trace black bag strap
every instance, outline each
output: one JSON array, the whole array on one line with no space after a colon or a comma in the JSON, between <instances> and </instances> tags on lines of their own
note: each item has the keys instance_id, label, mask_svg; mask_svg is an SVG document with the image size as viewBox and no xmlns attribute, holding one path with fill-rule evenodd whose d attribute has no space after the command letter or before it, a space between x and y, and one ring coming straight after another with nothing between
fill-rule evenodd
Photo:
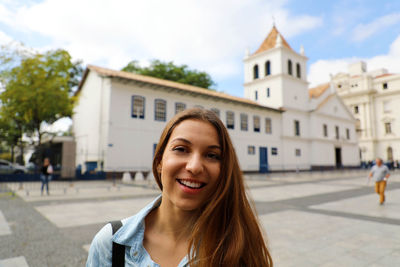
<instances>
[{"instance_id":1,"label":"black bag strap","mask_svg":"<svg viewBox=\"0 0 400 267\"><path fill-rule=\"evenodd\" d=\"M125 246L117 243L113 242L112 249L112 267L124 267L125 263ZM122 225L122 222L120 221L112 221L111 223L110 221L112 228L112 234L114 235Z\"/></svg>"}]
</instances>

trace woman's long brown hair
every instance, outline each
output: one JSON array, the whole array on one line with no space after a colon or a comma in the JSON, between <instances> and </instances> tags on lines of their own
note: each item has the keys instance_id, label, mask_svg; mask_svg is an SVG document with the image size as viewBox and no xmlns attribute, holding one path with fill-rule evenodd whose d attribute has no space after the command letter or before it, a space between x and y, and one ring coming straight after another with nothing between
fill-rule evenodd
<instances>
[{"instance_id":1,"label":"woman's long brown hair","mask_svg":"<svg viewBox=\"0 0 400 267\"><path fill-rule=\"evenodd\" d=\"M162 133L156 149L152 167L155 179L159 187L163 191L160 174L157 169L162 158L166 146L173 131L178 124L187 119L193 119L207 122L214 126L217 131L222 149L220 175L214 192L207 203L203 206L193 227L188 250L190 261L190 266L206 267L215 266L273 267L272 259L266 245L261 228L257 219L256 214L246 195L243 179L235 151L226 128L213 111L196 108L180 112L168 122Z\"/></svg>"}]
</instances>

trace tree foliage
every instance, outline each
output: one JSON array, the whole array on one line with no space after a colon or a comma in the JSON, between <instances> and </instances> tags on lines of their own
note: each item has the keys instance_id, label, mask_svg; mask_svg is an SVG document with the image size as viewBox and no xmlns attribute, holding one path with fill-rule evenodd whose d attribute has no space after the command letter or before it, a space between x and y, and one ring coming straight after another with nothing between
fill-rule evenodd
<instances>
[{"instance_id":1,"label":"tree foliage","mask_svg":"<svg viewBox=\"0 0 400 267\"><path fill-rule=\"evenodd\" d=\"M78 83L82 72L82 68L79 61L74 63L71 61L71 57L67 51L59 49L41 53L2 53L1 59L4 63L0 69L0 74L3 91L0 96L1 106L1 114L9 120L7 121L13 121L20 125L24 133L33 133L37 135L40 145L43 132L42 128L44 122L50 124L63 117L71 117L74 101L71 93Z\"/></svg>"},{"instance_id":2,"label":"tree foliage","mask_svg":"<svg viewBox=\"0 0 400 267\"><path fill-rule=\"evenodd\" d=\"M123 68L122 71L125 71L154 77L177 82L196 86L209 89L215 84L210 75L205 72L194 70L189 69L187 65L176 66L173 62L164 62L157 60L152 61L149 67L141 67L138 62L135 60L128 63L128 65Z\"/></svg>"}]
</instances>

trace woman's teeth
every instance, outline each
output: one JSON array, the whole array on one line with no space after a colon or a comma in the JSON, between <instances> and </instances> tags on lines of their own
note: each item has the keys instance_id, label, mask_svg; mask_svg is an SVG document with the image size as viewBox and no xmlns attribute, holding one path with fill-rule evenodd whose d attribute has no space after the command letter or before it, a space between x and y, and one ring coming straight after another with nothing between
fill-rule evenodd
<instances>
[{"instance_id":1,"label":"woman's teeth","mask_svg":"<svg viewBox=\"0 0 400 267\"><path fill-rule=\"evenodd\" d=\"M202 187L202 183L200 183L192 181L184 180L179 180L178 178L178 182L181 184L191 188L197 189L201 187Z\"/></svg>"}]
</instances>

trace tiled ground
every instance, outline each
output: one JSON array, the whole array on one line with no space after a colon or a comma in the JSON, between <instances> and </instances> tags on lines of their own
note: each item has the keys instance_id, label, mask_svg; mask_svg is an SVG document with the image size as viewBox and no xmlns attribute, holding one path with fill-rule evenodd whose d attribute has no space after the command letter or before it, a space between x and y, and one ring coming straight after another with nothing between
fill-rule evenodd
<instances>
[{"instance_id":1,"label":"tiled ground","mask_svg":"<svg viewBox=\"0 0 400 267\"><path fill-rule=\"evenodd\" d=\"M249 189L249 194L255 201L260 220L266 231L271 252L276 266L390 266L400 266L400 175L394 174L390 180L387 193L387 203L382 206L378 205L378 197L373 191L373 183L367 184L366 172L344 172L287 174L279 176L271 174L264 176L259 175L247 176L246 183ZM40 183L12 184L8 186L16 191L17 197L2 193L0 198L0 267L18 266L22 267L45 266L83 266L85 261L91 240L96 232L108 221L131 216L159 194L153 183L141 182L126 185L103 182L50 183L50 196L40 196Z\"/></svg>"}]
</instances>

